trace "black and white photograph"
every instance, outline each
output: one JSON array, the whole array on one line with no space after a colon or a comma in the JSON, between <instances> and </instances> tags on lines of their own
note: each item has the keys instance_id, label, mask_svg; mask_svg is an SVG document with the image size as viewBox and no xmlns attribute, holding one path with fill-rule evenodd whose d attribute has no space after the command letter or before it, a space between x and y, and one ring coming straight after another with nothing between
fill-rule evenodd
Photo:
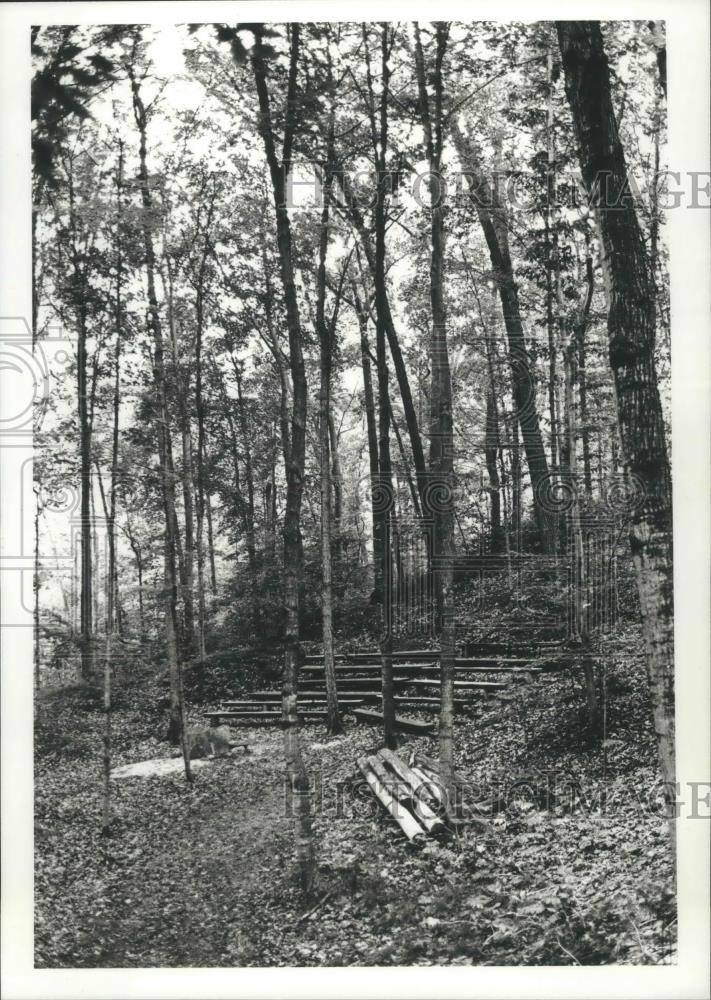
<instances>
[{"instance_id":1,"label":"black and white photograph","mask_svg":"<svg viewBox=\"0 0 711 1000\"><path fill-rule=\"evenodd\" d=\"M684 2L587 6L519 7L320 4L8 4L18 75L3 91L3 112L17 97L2 189L14 232L4 239L0 350L4 395L0 440L3 479L3 721L22 737L3 741L3 770L28 826L4 825L4 939L15 968L5 996L175 996L478 996L708 996L709 688L709 316L708 3ZM627 977L615 994L601 970Z\"/></svg>"}]
</instances>

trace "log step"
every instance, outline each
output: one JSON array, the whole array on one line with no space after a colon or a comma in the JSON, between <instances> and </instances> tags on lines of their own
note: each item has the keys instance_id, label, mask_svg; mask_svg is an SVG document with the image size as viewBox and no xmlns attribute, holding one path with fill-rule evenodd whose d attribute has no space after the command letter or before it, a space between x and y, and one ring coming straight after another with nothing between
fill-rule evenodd
<instances>
[{"instance_id":1,"label":"log step","mask_svg":"<svg viewBox=\"0 0 711 1000\"><path fill-rule=\"evenodd\" d=\"M430 705L439 707L441 702L439 697L411 696L402 695L404 696L394 696L394 700L395 704L412 704L430 706ZM454 704L461 706L476 704L472 699L464 698L454 698Z\"/></svg>"},{"instance_id":2,"label":"log step","mask_svg":"<svg viewBox=\"0 0 711 1000\"><path fill-rule=\"evenodd\" d=\"M282 697L281 694L273 695L269 694L249 699L224 701L223 705L227 708L242 706L264 704L281 706ZM325 695L318 697L299 697L298 704L320 706L326 704ZM357 705L362 704L363 698L361 697L351 698L339 696L339 705Z\"/></svg>"},{"instance_id":3,"label":"log step","mask_svg":"<svg viewBox=\"0 0 711 1000\"><path fill-rule=\"evenodd\" d=\"M362 663L355 664L337 663L334 668L337 673L369 673L381 671L381 661L376 662ZM409 671L432 667L431 661L421 662L393 663L394 670L401 671ZM324 674L324 666L322 662L321 663L308 665L301 668L301 674Z\"/></svg>"},{"instance_id":4,"label":"log step","mask_svg":"<svg viewBox=\"0 0 711 1000\"><path fill-rule=\"evenodd\" d=\"M483 670L481 671L523 669L536 658L516 657L492 657L459 657L455 659L455 668L462 670ZM430 671L438 669L439 663L428 661L424 662L393 663L393 670L400 673ZM337 664L334 669L338 673L372 673L381 671L381 663L374 663L353 665ZM302 668L301 673L306 674L324 674L324 664L314 664Z\"/></svg>"},{"instance_id":5,"label":"log step","mask_svg":"<svg viewBox=\"0 0 711 1000\"><path fill-rule=\"evenodd\" d=\"M422 659L439 659L439 650L426 649L424 650L399 650L391 652L393 660ZM357 653L340 654L335 657L337 662L352 662L379 663L381 655L380 650L374 650ZM323 654L313 654L305 657L306 664L323 662Z\"/></svg>"},{"instance_id":6,"label":"log step","mask_svg":"<svg viewBox=\"0 0 711 1000\"><path fill-rule=\"evenodd\" d=\"M470 690L474 691L478 690L491 691L501 690L507 688L508 684L504 682L484 681L454 681L455 690ZM431 680L425 679L416 679L408 682L408 686L419 687L437 687L441 684L439 678Z\"/></svg>"},{"instance_id":7,"label":"log step","mask_svg":"<svg viewBox=\"0 0 711 1000\"><path fill-rule=\"evenodd\" d=\"M365 678L339 678L345 686L343 690L339 687L338 693L347 696L357 696L381 690L380 679L375 677ZM315 692L326 692L324 678L309 679L305 679L299 683L299 691L308 694ZM408 678L398 678L395 683L405 683Z\"/></svg>"},{"instance_id":8,"label":"log step","mask_svg":"<svg viewBox=\"0 0 711 1000\"><path fill-rule=\"evenodd\" d=\"M428 734L434 732L434 723L426 722L414 719L403 717L396 717L395 724L395 728L403 732L407 732L422 735ZM373 724L383 724L383 716L382 712L363 709L355 709L353 714L357 721Z\"/></svg>"},{"instance_id":9,"label":"log step","mask_svg":"<svg viewBox=\"0 0 711 1000\"><path fill-rule=\"evenodd\" d=\"M512 669L524 667L528 663L534 658L495 656L477 656L475 657L459 657L455 659L455 666L459 669L470 669L475 668L488 669Z\"/></svg>"},{"instance_id":10,"label":"log step","mask_svg":"<svg viewBox=\"0 0 711 1000\"><path fill-rule=\"evenodd\" d=\"M316 682L307 682L316 685L312 688L299 685L299 702L318 695L325 699L326 694L324 685ZM349 690L338 691L339 700L351 698L361 698L366 697L371 693L380 693L380 687L371 691ZM277 698L281 700L283 694L279 691L266 691L261 691L251 692L254 697L266 698L267 696ZM224 701L221 703L227 705L233 703L230 701ZM372 680L367 680L368 685L373 686Z\"/></svg>"},{"instance_id":11,"label":"log step","mask_svg":"<svg viewBox=\"0 0 711 1000\"><path fill-rule=\"evenodd\" d=\"M273 719L277 721L281 719L281 711L253 710L240 709L226 712L206 713L206 715L210 720L211 724L217 725L220 719ZM327 714L325 710L317 709L310 709L298 712L299 718L325 718Z\"/></svg>"}]
</instances>

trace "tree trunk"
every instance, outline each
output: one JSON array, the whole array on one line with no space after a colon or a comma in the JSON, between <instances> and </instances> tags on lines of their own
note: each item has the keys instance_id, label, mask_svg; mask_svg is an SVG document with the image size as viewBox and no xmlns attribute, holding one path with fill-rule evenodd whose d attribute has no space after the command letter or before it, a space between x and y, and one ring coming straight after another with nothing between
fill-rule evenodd
<instances>
[{"instance_id":1,"label":"tree trunk","mask_svg":"<svg viewBox=\"0 0 711 1000\"><path fill-rule=\"evenodd\" d=\"M454 815L454 686L455 664L454 579L454 522L453 421L451 379L447 345L445 287L445 238L441 159L443 142L443 106L444 92L442 70L448 40L448 28L443 22L436 22L436 49L434 67L431 77L434 96L432 111L427 86L427 75L419 25L415 22L415 60L418 83L421 122L423 127L430 177L429 185L431 238L430 293L432 319L430 453L430 479L423 513L434 520L433 564L440 652L439 774L449 813Z\"/></svg>"},{"instance_id":2,"label":"tree trunk","mask_svg":"<svg viewBox=\"0 0 711 1000\"><path fill-rule=\"evenodd\" d=\"M585 337L587 324L583 322L579 328L577 336L577 362L581 434L583 457L583 478L585 491L588 497L592 497L592 480L590 434L588 423L587 388L586 359ZM592 257L588 255L586 259L586 272L590 299L591 301L594 282L594 274Z\"/></svg>"},{"instance_id":3,"label":"tree trunk","mask_svg":"<svg viewBox=\"0 0 711 1000\"><path fill-rule=\"evenodd\" d=\"M117 210L115 315L116 333L114 357L115 373L114 378L113 423L109 501L107 515L108 549L106 631L104 673L104 693L103 705L105 716L103 766L103 832L107 833L111 824L110 779L112 744L112 647L116 624L116 610L118 591L118 582L116 561L116 496L120 427L120 375L123 317L122 293L123 267L121 228L123 223L122 204L123 170L123 143L119 140L119 154L116 185L117 189Z\"/></svg>"},{"instance_id":4,"label":"tree trunk","mask_svg":"<svg viewBox=\"0 0 711 1000\"><path fill-rule=\"evenodd\" d=\"M563 351L566 425L566 454L571 486L571 505L568 517L573 544L572 549L573 570L571 582L573 602L573 633L585 650L589 644L589 620L587 594L587 573L577 485L578 477L575 406L574 401L574 390L576 379L576 340L574 332ZM599 712L594 662L586 657L583 662L584 679L589 722L592 729L598 729Z\"/></svg>"},{"instance_id":5,"label":"tree trunk","mask_svg":"<svg viewBox=\"0 0 711 1000\"><path fill-rule=\"evenodd\" d=\"M490 381L490 385L486 398L485 460L489 479L491 504L490 528L491 532L491 553L500 553L504 546L501 512L501 486L497 463L500 447L494 388Z\"/></svg>"},{"instance_id":6,"label":"tree trunk","mask_svg":"<svg viewBox=\"0 0 711 1000\"><path fill-rule=\"evenodd\" d=\"M378 481L379 468L378 449L378 438L367 328L368 322L368 312L358 296L357 290L354 283L353 291L360 331L360 347L363 382L371 489L371 501L374 579L373 584L375 595L382 594L383 545L382 522L377 509L378 505L375 487Z\"/></svg>"},{"instance_id":7,"label":"tree trunk","mask_svg":"<svg viewBox=\"0 0 711 1000\"><path fill-rule=\"evenodd\" d=\"M243 394L242 375L237 358L232 358L237 387L240 428L243 443L247 493L246 518L246 540L249 566L253 584L256 589L258 582L258 573L255 540L255 526L254 483L253 470L245 403ZM255 625L258 623L255 610Z\"/></svg>"},{"instance_id":8,"label":"tree trunk","mask_svg":"<svg viewBox=\"0 0 711 1000\"><path fill-rule=\"evenodd\" d=\"M213 515L211 498L208 492L206 499L206 511L207 527L208 549L210 576L210 585L213 596L217 596L217 587L214 540L213 525Z\"/></svg>"},{"instance_id":9,"label":"tree trunk","mask_svg":"<svg viewBox=\"0 0 711 1000\"><path fill-rule=\"evenodd\" d=\"M320 357L319 422L322 580L321 595L324 666L327 705L327 730L332 735L343 732L339 712L334 655L333 628L332 539L332 488L330 459L331 391L331 374L333 343L332 333L325 314L326 278L326 263L329 241L329 219L332 178L334 114L332 104L327 145L327 162L323 181L317 277L316 331L319 339Z\"/></svg>"},{"instance_id":10,"label":"tree trunk","mask_svg":"<svg viewBox=\"0 0 711 1000\"><path fill-rule=\"evenodd\" d=\"M198 570L197 590L198 594L198 681L199 691L203 690L206 653L205 549L204 533L205 529L205 409L202 388L202 349L204 329L204 278L205 250L201 264L196 293L195 400L198 432L196 454L197 475L196 480L197 513L196 528L196 546Z\"/></svg>"},{"instance_id":11,"label":"tree trunk","mask_svg":"<svg viewBox=\"0 0 711 1000\"><path fill-rule=\"evenodd\" d=\"M329 433L331 460L331 468L333 491L333 535L336 554L339 559L343 552L342 520L343 516L343 485L339 453L339 436L336 431L333 413L329 411Z\"/></svg>"},{"instance_id":12,"label":"tree trunk","mask_svg":"<svg viewBox=\"0 0 711 1000\"><path fill-rule=\"evenodd\" d=\"M557 382L556 363L556 334L553 304L554 292L554 275L557 280L558 265L558 243L553 214L556 197L555 152L553 129L553 51L550 44L547 49L547 93L546 126L547 159L546 170L546 194L544 216L544 226L546 250L546 320L548 336L549 358L549 379L548 390L551 431L550 451L552 468L556 469L559 460L558 447L559 423L559 412L556 406L556 386Z\"/></svg>"},{"instance_id":13,"label":"tree trunk","mask_svg":"<svg viewBox=\"0 0 711 1000\"><path fill-rule=\"evenodd\" d=\"M649 21L648 26L652 35L652 39L656 55L659 83L665 99L667 98L666 46L664 21Z\"/></svg>"},{"instance_id":14,"label":"tree trunk","mask_svg":"<svg viewBox=\"0 0 711 1000\"><path fill-rule=\"evenodd\" d=\"M86 306L88 301L85 270L81 263L81 257L78 241L73 176L70 168L69 179L69 201L72 265L72 294L78 332L77 353L77 381L80 446L80 630L81 676L84 683L94 680L94 669L92 645L93 641L92 526L91 521L91 424L89 416L89 391L87 373L87 341L88 335Z\"/></svg>"},{"instance_id":15,"label":"tree trunk","mask_svg":"<svg viewBox=\"0 0 711 1000\"><path fill-rule=\"evenodd\" d=\"M392 660L393 610L392 526L391 519L394 501L389 437L390 415L386 346L388 306L385 263L386 198L387 188L386 162L388 134L387 107L390 71L387 61L388 43L388 26L383 22L380 26L381 40L381 94L379 104L379 121L376 122L367 27L363 25L363 34L369 91L372 99L371 134L378 181L377 195L374 216L375 242L373 266L374 270L376 325L376 348L378 387L378 418L379 454L376 509L378 514L380 535L383 540L381 578L383 591L377 596L382 605L380 645L382 682L383 732L385 745L392 750L396 748L394 689Z\"/></svg>"},{"instance_id":16,"label":"tree trunk","mask_svg":"<svg viewBox=\"0 0 711 1000\"><path fill-rule=\"evenodd\" d=\"M302 347L303 340L294 278L291 228L286 200L285 181L290 169L299 50L299 24L290 24L290 54L284 142L281 163L276 154L265 63L260 52L262 37L257 27L251 61L260 109L260 128L271 178L275 209L280 270L283 288L289 340L289 354L293 391L290 451L286 467L287 491L284 521L284 571L285 643L282 718L287 773L295 822L296 850L302 891L309 896L315 888L316 866L311 820L311 801L308 775L302 758L298 730L298 677L301 660L299 609L301 570L300 517L304 477L307 386Z\"/></svg>"},{"instance_id":17,"label":"tree trunk","mask_svg":"<svg viewBox=\"0 0 711 1000\"><path fill-rule=\"evenodd\" d=\"M526 347L516 284L508 244L508 225L503 207L482 172L471 143L464 136L453 117L450 126L460 161L470 183L470 190L489 251L492 265L500 296L507 335L513 394L532 486L534 507L543 552L551 552L553 547L553 529L546 498L550 485L548 464L543 444L536 401L535 382L530 358Z\"/></svg>"},{"instance_id":18,"label":"tree trunk","mask_svg":"<svg viewBox=\"0 0 711 1000\"><path fill-rule=\"evenodd\" d=\"M142 233L144 242L148 299L148 325L154 341L153 364L153 378L155 391L159 465L161 477L162 498L165 521L164 554L164 614L170 683L171 704L168 737L171 742L182 745L186 780L190 783L192 778L185 725L182 683L182 669L178 625L176 563L177 519L175 505L174 483L162 329L155 287L156 260L150 221L153 214L153 206L147 171L147 117L135 71L135 63L131 62L128 68L132 91L135 121L139 132L139 178L144 214Z\"/></svg>"},{"instance_id":19,"label":"tree trunk","mask_svg":"<svg viewBox=\"0 0 711 1000\"><path fill-rule=\"evenodd\" d=\"M421 509L416 485L412 477L410 467L402 438L394 412L391 404L390 409L392 426L395 436L405 476L407 480L414 512L417 518L421 520Z\"/></svg>"},{"instance_id":20,"label":"tree trunk","mask_svg":"<svg viewBox=\"0 0 711 1000\"><path fill-rule=\"evenodd\" d=\"M559 21L557 27L567 92L576 131L583 179L597 211L611 280L611 300L608 318L609 355L615 383L618 416L625 467L634 496L630 508L630 542L637 577L646 647L648 674L661 769L667 793L668 804L673 815L675 771L674 669L673 646L673 572L671 479L654 357L654 292L645 247L629 189L624 152L618 134L610 89L610 73L598 21Z\"/></svg>"},{"instance_id":21,"label":"tree trunk","mask_svg":"<svg viewBox=\"0 0 711 1000\"><path fill-rule=\"evenodd\" d=\"M375 297L375 305L378 321L383 325L394 366L411 446L420 496L423 496L427 483L427 472L421 436L408 376L389 302L387 285ZM371 232L357 206L357 200L351 191L344 173L339 171L336 177L345 199L347 213L355 227L365 254L369 269L374 280L379 267L377 247L374 246ZM387 180L384 155L376 153L375 160L381 187L378 197L382 197L387 188ZM379 208L376 204L376 217Z\"/></svg>"},{"instance_id":22,"label":"tree trunk","mask_svg":"<svg viewBox=\"0 0 711 1000\"><path fill-rule=\"evenodd\" d=\"M175 377L181 384L181 391L177 392L178 413L180 424L183 468L182 487L185 529L184 556L184 570L181 576L181 589L183 609L183 642L185 653L189 657L195 654L194 592L194 565L195 547L194 524L194 492L195 484L190 414L187 404L189 388L189 378L184 380L180 378L180 363L173 311L173 283L172 266L170 260L166 258L167 283L163 271L164 285L164 292L167 302L167 316L173 366Z\"/></svg>"}]
</instances>

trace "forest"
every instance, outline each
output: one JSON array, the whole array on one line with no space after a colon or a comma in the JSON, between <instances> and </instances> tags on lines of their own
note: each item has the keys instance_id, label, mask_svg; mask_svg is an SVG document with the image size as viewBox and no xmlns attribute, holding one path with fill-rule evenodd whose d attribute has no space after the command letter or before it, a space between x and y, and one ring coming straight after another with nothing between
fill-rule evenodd
<instances>
[{"instance_id":1,"label":"forest","mask_svg":"<svg viewBox=\"0 0 711 1000\"><path fill-rule=\"evenodd\" d=\"M448 22L39 26L32 29L32 339L52 386L35 417L35 960L38 967L374 965L586 965L671 963L675 954L673 558L670 454L670 318L666 232L666 47L662 21Z\"/></svg>"}]
</instances>

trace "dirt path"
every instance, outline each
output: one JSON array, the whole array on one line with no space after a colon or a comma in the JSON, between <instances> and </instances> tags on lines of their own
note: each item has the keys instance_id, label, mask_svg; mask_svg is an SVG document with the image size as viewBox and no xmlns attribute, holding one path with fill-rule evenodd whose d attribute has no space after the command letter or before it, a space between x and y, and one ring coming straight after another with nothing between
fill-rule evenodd
<instances>
[{"instance_id":1,"label":"dirt path","mask_svg":"<svg viewBox=\"0 0 711 1000\"><path fill-rule=\"evenodd\" d=\"M224 964L240 964L241 953L264 945L250 936L253 912L268 909L270 887L281 884L290 859L289 826L284 815L279 733L263 730L250 737L255 752L247 757L237 756L220 760L195 772L195 785L190 791L179 776L127 779L114 783L116 811L119 817L114 837L104 841L92 834L93 822L76 828L77 813L99 803L96 782L87 788L88 775L75 767L76 793L57 804L52 836L63 841L59 847L67 862L53 907L44 899L37 943L38 959L43 966L75 964L108 966L215 965L216 956L224 956ZM92 842L97 865L83 865L88 837ZM51 804L44 799L38 809L39 828ZM54 771L55 782L71 777Z\"/></svg>"},{"instance_id":2,"label":"dirt path","mask_svg":"<svg viewBox=\"0 0 711 1000\"><path fill-rule=\"evenodd\" d=\"M180 967L307 965L590 964L668 962L673 956L674 902L666 827L658 805L632 802L629 789L653 790L657 772L651 719L626 662L624 682L610 709L612 742L606 760L599 745L580 740L579 697L563 676L505 703L482 702L474 717L458 720L459 766L476 784L495 776L550 775L578 781L590 805L558 797L548 807L513 795L489 835L468 829L458 843L411 846L375 801L359 787L356 760L379 746L379 731L349 723L342 738L327 740L320 725L303 726L301 743L311 780L321 891L331 893L312 919L298 923L305 910L295 879L292 828L284 810L282 733L270 727L245 730L254 753L218 760L196 771L192 789L179 774L114 782L116 829L110 839L100 838L101 713L68 703L39 734L36 779L36 959L38 967ZM145 713L125 710L117 719L116 765L168 754L168 748L156 740L157 722ZM415 747L436 756L436 738L406 737L401 752ZM598 807L605 789L607 808Z\"/></svg>"}]
</instances>

